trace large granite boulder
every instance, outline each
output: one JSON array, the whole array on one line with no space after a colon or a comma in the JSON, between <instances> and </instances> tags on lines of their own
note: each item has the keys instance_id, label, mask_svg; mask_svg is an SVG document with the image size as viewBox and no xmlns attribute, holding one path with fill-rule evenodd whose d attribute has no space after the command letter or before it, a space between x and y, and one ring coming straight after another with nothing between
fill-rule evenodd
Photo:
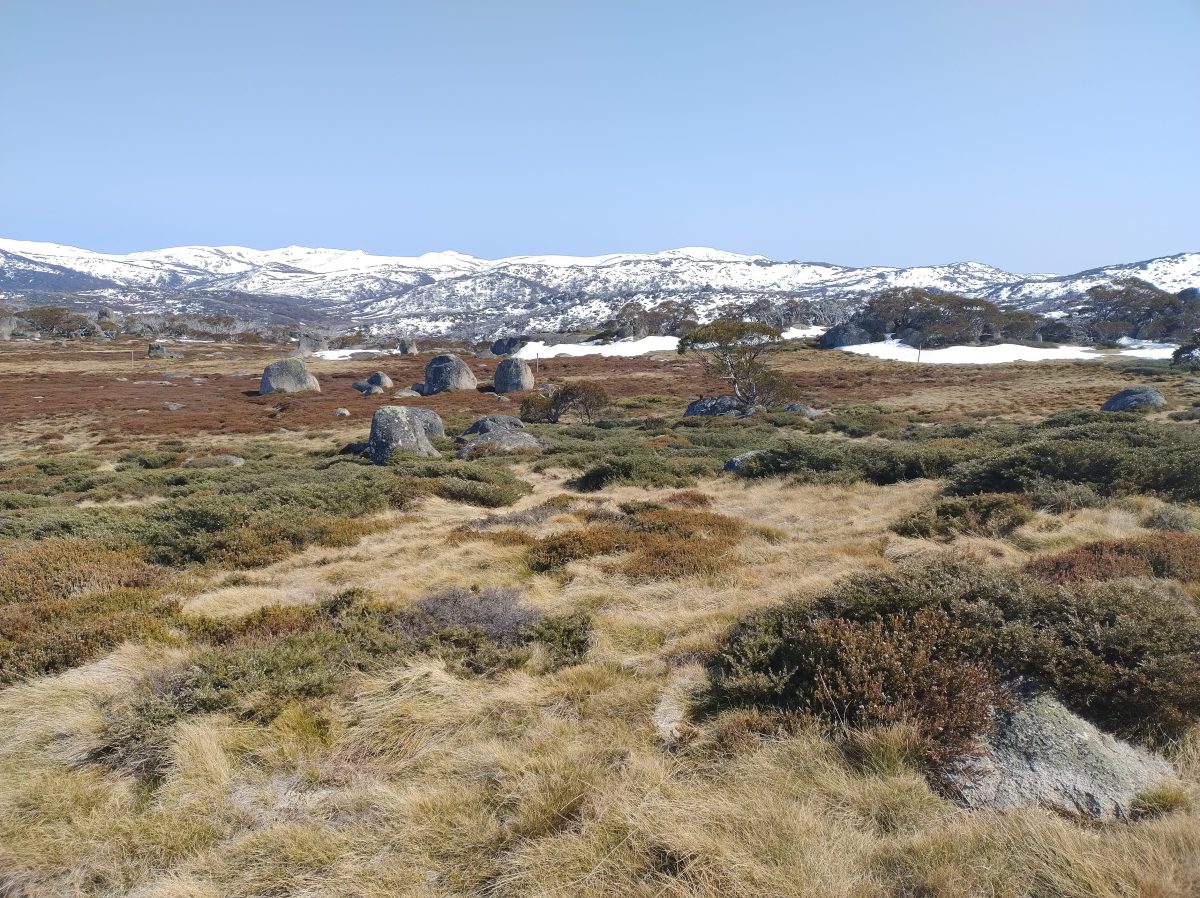
<instances>
[{"instance_id":1,"label":"large granite boulder","mask_svg":"<svg viewBox=\"0 0 1200 898\"><path fill-rule=\"evenodd\" d=\"M396 345L398 352L402 355L415 355L419 353L419 347L417 343L414 339L405 337L397 340Z\"/></svg>"},{"instance_id":2,"label":"large granite boulder","mask_svg":"<svg viewBox=\"0 0 1200 898\"><path fill-rule=\"evenodd\" d=\"M494 388L497 393L505 393L532 389L534 385L534 378L530 365L523 359L509 357L501 361L496 368L493 380Z\"/></svg>"},{"instance_id":3,"label":"large granite boulder","mask_svg":"<svg viewBox=\"0 0 1200 898\"><path fill-rule=\"evenodd\" d=\"M298 334L295 355L300 357L309 356L317 352L328 349L328 339L323 335L315 332L303 331Z\"/></svg>"},{"instance_id":4,"label":"large granite boulder","mask_svg":"<svg viewBox=\"0 0 1200 898\"><path fill-rule=\"evenodd\" d=\"M1162 407L1166 404L1165 399L1160 391L1155 388L1147 386L1139 386L1120 391L1112 396L1101 406L1101 410L1107 412L1120 412L1138 410L1145 410Z\"/></svg>"},{"instance_id":5,"label":"large granite boulder","mask_svg":"<svg viewBox=\"0 0 1200 898\"><path fill-rule=\"evenodd\" d=\"M784 410L788 412L802 414L806 419L813 420L822 415L821 411L801 402L795 402L785 406Z\"/></svg>"},{"instance_id":6,"label":"large granite boulder","mask_svg":"<svg viewBox=\"0 0 1200 898\"><path fill-rule=\"evenodd\" d=\"M426 416L419 413L429 411L405 406L385 406L376 410L373 416L368 443L368 449L372 463L379 465L386 464L396 452L408 452L423 456L437 456L441 454L428 441Z\"/></svg>"},{"instance_id":7,"label":"large granite boulder","mask_svg":"<svg viewBox=\"0 0 1200 898\"><path fill-rule=\"evenodd\" d=\"M734 396L719 396L698 399L690 403L684 413L684 417L702 416L706 417L736 414L739 410L738 404Z\"/></svg>"},{"instance_id":8,"label":"large granite boulder","mask_svg":"<svg viewBox=\"0 0 1200 898\"><path fill-rule=\"evenodd\" d=\"M394 384L391 378L385 373L381 371L376 371L366 379L368 384L378 386L382 388L389 389L393 388Z\"/></svg>"},{"instance_id":9,"label":"large granite boulder","mask_svg":"<svg viewBox=\"0 0 1200 898\"><path fill-rule=\"evenodd\" d=\"M875 341L874 335L861 326L851 322L845 322L828 329L819 339L817 345L821 348L840 348L846 346L870 343Z\"/></svg>"},{"instance_id":10,"label":"large granite boulder","mask_svg":"<svg viewBox=\"0 0 1200 898\"><path fill-rule=\"evenodd\" d=\"M264 395L276 392L286 393L303 392L320 392L321 388L316 377L309 373L303 360L299 358L289 358L269 363L264 370L260 385L260 394Z\"/></svg>"},{"instance_id":11,"label":"large granite boulder","mask_svg":"<svg viewBox=\"0 0 1200 898\"><path fill-rule=\"evenodd\" d=\"M977 754L964 760L947 777L947 782L968 807L998 809L1038 804L1071 814L1096 818L1127 819L1135 797L1172 774L1172 767L1163 758L1104 733L1046 694L1028 701L1001 721L997 733Z\"/></svg>"},{"instance_id":12,"label":"large granite boulder","mask_svg":"<svg viewBox=\"0 0 1200 898\"><path fill-rule=\"evenodd\" d=\"M766 450L750 450L728 460L723 467L723 471L740 475L746 473L749 463L758 457L766 454Z\"/></svg>"},{"instance_id":13,"label":"large granite boulder","mask_svg":"<svg viewBox=\"0 0 1200 898\"><path fill-rule=\"evenodd\" d=\"M450 354L443 354L433 357L426 366L423 395L427 396L450 390L474 390L477 386L477 380L467 364L460 357Z\"/></svg>"}]
</instances>

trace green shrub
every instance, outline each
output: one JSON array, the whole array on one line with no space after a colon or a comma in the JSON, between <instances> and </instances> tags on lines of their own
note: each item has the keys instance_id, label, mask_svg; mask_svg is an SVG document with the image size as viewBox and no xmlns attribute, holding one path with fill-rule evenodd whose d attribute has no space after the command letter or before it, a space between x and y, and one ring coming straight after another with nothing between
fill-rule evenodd
<instances>
[{"instance_id":1,"label":"green shrub","mask_svg":"<svg viewBox=\"0 0 1200 898\"><path fill-rule=\"evenodd\" d=\"M1142 525L1152 530L1185 532L1200 529L1200 517L1192 510L1179 506L1166 504L1158 507L1143 519Z\"/></svg>"},{"instance_id":2,"label":"green shrub","mask_svg":"<svg viewBox=\"0 0 1200 898\"><path fill-rule=\"evenodd\" d=\"M698 476L711 470L708 465L693 463L689 464L668 460L652 454L611 458L590 467L569 484L574 488L586 492L594 492L615 484L628 484L654 488L681 488L694 486Z\"/></svg>"},{"instance_id":3,"label":"green shrub","mask_svg":"<svg viewBox=\"0 0 1200 898\"><path fill-rule=\"evenodd\" d=\"M948 497L939 499L893 525L892 529L899 534L912 537L947 539L960 535L973 535L1000 538L1007 536L1034 517L1029 501L1009 494L981 494L962 498Z\"/></svg>"},{"instance_id":4,"label":"green shrub","mask_svg":"<svg viewBox=\"0 0 1200 898\"><path fill-rule=\"evenodd\" d=\"M548 615L543 617L531 628L530 633L533 638L544 645L548 652L550 668L557 668L579 663L584 659L591 644L592 632L592 624L590 616L581 612L558 615Z\"/></svg>"},{"instance_id":5,"label":"green shrub","mask_svg":"<svg viewBox=\"0 0 1200 898\"><path fill-rule=\"evenodd\" d=\"M996 710L1010 706L1011 694L1003 684L998 670L980 655L969 634L940 609L926 607L912 614L896 613L865 621L815 615L767 613L753 616L738 627L726 643L714 671L713 695L718 705L769 708L803 712L830 723L857 729L908 724L919 734L921 755L935 767L960 755L993 729Z\"/></svg>"},{"instance_id":6,"label":"green shrub","mask_svg":"<svg viewBox=\"0 0 1200 898\"><path fill-rule=\"evenodd\" d=\"M840 620L862 625L912 617L929 608L946 615L962 631L953 635L954 652L971 662L989 659L1005 677L1054 691L1071 709L1111 732L1151 741L1177 736L1200 716L1200 609L1153 589L1122 584L1082 583L1066 588L990 568L977 562L942 559L904 564L897 571L850 578L811 604L789 604L751 617L734 630L717 665L717 698L730 702L794 706L799 699L787 691L801 633L820 620Z\"/></svg>"},{"instance_id":7,"label":"green shrub","mask_svg":"<svg viewBox=\"0 0 1200 898\"><path fill-rule=\"evenodd\" d=\"M817 481L829 479L829 475L839 475L848 480L863 480L882 485L920 478L944 477L965 455L960 448L932 445L915 445L861 441L851 442L814 438L796 439L783 448L766 451L748 460L739 473L743 476L754 478L782 475L791 475L804 480Z\"/></svg>"},{"instance_id":8,"label":"green shrub","mask_svg":"<svg viewBox=\"0 0 1200 898\"><path fill-rule=\"evenodd\" d=\"M1200 581L1200 537L1189 533L1165 532L1153 536L1096 542L1074 548L1062 553L1036 559L1025 565L1026 572L1040 579L1056 583L1135 577L1173 578L1184 581Z\"/></svg>"}]
</instances>

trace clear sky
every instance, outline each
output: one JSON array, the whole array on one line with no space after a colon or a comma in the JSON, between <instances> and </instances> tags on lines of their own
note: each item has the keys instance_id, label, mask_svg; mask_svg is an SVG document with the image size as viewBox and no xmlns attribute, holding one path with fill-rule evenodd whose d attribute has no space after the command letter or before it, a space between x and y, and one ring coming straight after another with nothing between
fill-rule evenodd
<instances>
[{"instance_id":1,"label":"clear sky","mask_svg":"<svg viewBox=\"0 0 1200 898\"><path fill-rule=\"evenodd\" d=\"M787 259L904 266L975 259L1017 271L1062 272L1200 248L1200 0L727 0L0 0L0 235L120 252L182 244L319 245L404 255L450 248L486 257L533 253L590 254L702 245Z\"/></svg>"}]
</instances>

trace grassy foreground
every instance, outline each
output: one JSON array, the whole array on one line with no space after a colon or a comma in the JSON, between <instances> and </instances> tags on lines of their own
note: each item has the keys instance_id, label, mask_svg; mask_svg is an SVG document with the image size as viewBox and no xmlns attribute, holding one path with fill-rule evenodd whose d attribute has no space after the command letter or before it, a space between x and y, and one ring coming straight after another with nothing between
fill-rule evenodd
<instances>
[{"instance_id":1,"label":"grassy foreground","mask_svg":"<svg viewBox=\"0 0 1200 898\"><path fill-rule=\"evenodd\" d=\"M781 413L746 422L681 420L678 397L628 391L602 423L534 427L548 449L534 460L404 461L379 469L336 452L349 433L308 429L253 435L174 432L130 440L24 439L0 447L0 896L758 896L1188 896L1200 893L1200 749L1194 620L1200 591L1200 432L1186 414L1200 392L1185 376L1159 374L1172 405L1152 418L1074 412L1121 375L1101 366L1062 366L1065 391L1026 413L992 407L1053 380L1047 372L1004 373L1001 388L965 376L957 387L888 375L879 394L838 399L817 423ZM1172 758L1178 778L1142 800L1136 820L1099 825L1036 809L969 813L948 796L936 774L947 721L968 734L984 727L964 690L932 721L927 707L850 719L846 704L806 701L794 679L782 694L761 687L780 646L748 640L761 622L843 641L894 636L857 628L866 612L949 595L987 593L1013 626L962 642L962 667L906 669L990 689L992 666L1054 692L1098 724ZM1091 614L1124 626L1109 644L1071 629ZM241 468L185 467L188 458L223 450L245 457ZM22 421L22 433L87 431L87 420ZM716 474L728 457L761 449L743 477ZM1010 653L1036 617L1039 651L1032 659ZM446 412L448 433L472 419L462 410ZM787 362L801 382L806 362Z\"/></svg>"}]
</instances>

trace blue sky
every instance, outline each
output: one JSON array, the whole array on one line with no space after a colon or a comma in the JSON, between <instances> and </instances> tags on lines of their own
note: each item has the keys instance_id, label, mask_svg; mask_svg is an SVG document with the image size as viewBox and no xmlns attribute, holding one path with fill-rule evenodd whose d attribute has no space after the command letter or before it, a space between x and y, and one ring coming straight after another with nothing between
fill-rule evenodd
<instances>
[{"instance_id":1,"label":"blue sky","mask_svg":"<svg viewBox=\"0 0 1200 898\"><path fill-rule=\"evenodd\" d=\"M529 253L587 254L704 245L788 259L899 266L976 259L1019 271L1068 271L1200 248L1200 0L966 0L727 2L648 0L344 0L337 2L254 0L0 0L0 235L119 252L181 244L322 245L402 255L451 248L487 257Z\"/></svg>"}]
</instances>

